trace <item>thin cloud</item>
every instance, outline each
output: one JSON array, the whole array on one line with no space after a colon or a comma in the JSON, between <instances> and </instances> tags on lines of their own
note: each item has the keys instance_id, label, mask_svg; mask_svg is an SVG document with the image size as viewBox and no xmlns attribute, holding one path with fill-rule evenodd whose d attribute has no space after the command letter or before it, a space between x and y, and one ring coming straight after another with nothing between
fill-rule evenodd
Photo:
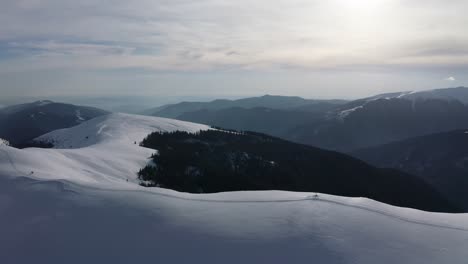
<instances>
[{"instance_id":1,"label":"thin cloud","mask_svg":"<svg viewBox=\"0 0 468 264\"><path fill-rule=\"evenodd\" d=\"M274 6L266 0L251 1L241 0L235 2L206 0L195 1L182 0L174 1L152 0L126 1L98 2L92 1L24 0L7 3L0 11L0 42L15 43L15 50L23 48L23 52L15 52L23 57L18 59L18 65L28 57L26 46L31 46L31 56L41 56L44 60L37 62L47 67L48 56L57 65L67 65L72 68L77 56L91 56L99 67L106 67L105 61L120 60L119 66L126 63L122 59L130 60L127 66L133 67L141 59L141 67L160 69L161 65L148 65L149 60L169 62L166 70L188 69L187 65L193 65L193 70L212 69L218 66L235 65L241 69L256 69L256 65L273 68L283 65L308 69L325 69L348 68L350 64L362 67L406 65L425 66L468 65L468 53L463 54L463 47L468 46L468 36L463 33L468 20L464 15L460 16L452 15L468 8L468 4L461 1L445 9L452 12L450 23L439 24L435 29L429 26L433 21L441 18L440 6L427 5L422 13L399 1L376 0L369 6L355 6L343 0L320 1L278 0ZM135 50L151 50L157 46L157 52L145 54L134 53ZM446 38L450 41L432 41ZM111 69L115 65L106 65ZM24 65L26 70L31 65Z\"/></svg>"},{"instance_id":2,"label":"thin cloud","mask_svg":"<svg viewBox=\"0 0 468 264\"><path fill-rule=\"evenodd\" d=\"M452 81L450 82L456 81L456 78L452 76L448 77L444 80L448 81Z\"/></svg>"},{"instance_id":3,"label":"thin cloud","mask_svg":"<svg viewBox=\"0 0 468 264\"><path fill-rule=\"evenodd\" d=\"M319 78L324 80L319 84L329 89L355 83L348 93L379 88L369 82L383 82L365 76L398 76L414 73L413 83L387 78L401 85L428 87L428 82L449 73L458 77L457 82L464 81L462 73L468 68L468 36L466 29L468 18L464 12L468 7L468 1L454 0L449 6L437 0L421 1L372 0L366 1L332 0L328 1L278 0L273 4L268 0L239 0L235 1L217 0L102 0L20 0L4 2L0 10L0 76L8 81L2 87L37 86L42 77L41 72L68 72L67 76L73 77L80 72L96 74L92 81L111 78L100 73L119 72L119 78L128 78L128 83L135 83L126 69L137 69L145 72L145 79L151 71L155 75L170 72L177 84L188 73L206 74L204 79L223 73L236 75L229 81L243 80L241 85L248 91L281 85L277 80L260 82L261 78L268 79L271 72L275 72L275 77L287 79L311 93ZM36 76L37 82L27 81L16 76ZM44 88L54 81L50 78L44 81ZM431 71L431 78L422 75L423 71ZM105 80L100 85L114 87ZM249 77L242 80L240 72ZM388 82L389 87L398 87ZM324 72L330 76L322 78Z\"/></svg>"}]
</instances>

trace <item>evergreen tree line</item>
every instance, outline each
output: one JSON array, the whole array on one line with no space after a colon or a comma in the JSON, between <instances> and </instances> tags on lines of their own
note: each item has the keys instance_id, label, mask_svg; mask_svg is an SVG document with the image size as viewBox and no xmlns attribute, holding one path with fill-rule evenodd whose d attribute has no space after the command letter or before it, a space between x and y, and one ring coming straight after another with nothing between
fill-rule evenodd
<instances>
[{"instance_id":1,"label":"evergreen tree line","mask_svg":"<svg viewBox=\"0 0 468 264\"><path fill-rule=\"evenodd\" d=\"M428 185L414 176L393 170L379 169L346 155L290 142L259 133L215 130L208 130L194 133L180 131L151 133L141 142L141 146L158 150L151 158L155 163L139 170L138 174L143 186L156 186L185 192L200 193L247 190L280 190L318 192L355 197L366 197L391 204L435 211L458 211Z\"/></svg>"}]
</instances>

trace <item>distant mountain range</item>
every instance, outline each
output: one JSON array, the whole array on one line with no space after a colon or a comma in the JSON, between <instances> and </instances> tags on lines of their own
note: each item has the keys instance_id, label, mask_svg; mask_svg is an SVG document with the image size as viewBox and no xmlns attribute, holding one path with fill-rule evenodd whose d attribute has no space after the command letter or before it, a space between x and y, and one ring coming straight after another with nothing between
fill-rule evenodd
<instances>
[{"instance_id":1,"label":"distant mountain range","mask_svg":"<svg viewBox=\"0 0 468 264\"><path fill-rule=\"evenodd\" d=\"M309 100L297 97L268 96L249 98L238 100L217 100L205 103L197 102L192 103L188 102L164 106L151 110L151 115L173 118L233 129L256 131L269 134L293 141L323 148L345 152L367 147L375 146L412 137L468 127L468 88L462 87L415 92L403 92L383 94L349 102L337 100Z\"/></svg>"},{"instance_id":2,"label":"distant mountain range","mask_svg":"<svg viewBox=\"0 0 468 264\"><path fill-rule=\"evenodd\" d=\"M346 102L345 100L319 100L305 99L300 97L286 96L265 95L260 97L256 97L233 100L220 99L209 102L183 102L175 104L166 105L159 107L147 110L143 113L150 115L171 118L177 118L183 114L201 110L208 110L213 111L231 108L242 108L246 109L257 108L281 109L309 111L313 112L318 110L321 111L326 111Z\"/></svg>"},{"instance_id":3,"label":"distant mountain range","mask_svg":"<svg viewBox=\"0 0 468 264\"><path fill-rule=\"evenodd\" d=\"M181 120L211 125L219 127L232 129L254 131L269 134L287 139L291 129L308 123L312 120L322 120L322 111L312 112L278 109L274 109L262 107L249 108L234 107L218 110L209 110L205 109L184 113L177 117Z\"/></svg>"},{"instance_id":4,"label":"distant mountain range","mask_svg":"<svg viewBox=\"0 0 468 264\"><path fill-rule=\"evenodd\" d=\"M292 140L329 149L344 151L350 151L361 148L379 145L412 137L468 127L468 106L459 101L440 99L425 99L411 100L399 98L390 98L365 101L352 102L341 107L322 119L308 123L290 130L288 137Z\"/></svg>"},{"instance_id":5,"label":"distant mountain range","mask_svg":"<svg viewBox=\"0 0 468 264\"><path fill-rule=\"evenodd\" d=\"M375 147L358 150L351 154L375 166L385 168L394 168L419 176L442 193L453 202L466 210L468 210L468 129L452 131L417 137Z\"/></svg>"},{"instance_id":6,"label":"distant mountain range","mask_svg":"<svg viewBox=\"0 0 468 264\"><path fill-rule=\"evenodd\" d=\"M108 112L100 109L90 107L78 106L69 104L57 103L45 100L46 101L40 101L6 107L0 109L0 138L7 140L14 146L18 146L41 135L57 129L66 128L71 127L98 116L108 114Z\"/></svg>"}]
</instances>

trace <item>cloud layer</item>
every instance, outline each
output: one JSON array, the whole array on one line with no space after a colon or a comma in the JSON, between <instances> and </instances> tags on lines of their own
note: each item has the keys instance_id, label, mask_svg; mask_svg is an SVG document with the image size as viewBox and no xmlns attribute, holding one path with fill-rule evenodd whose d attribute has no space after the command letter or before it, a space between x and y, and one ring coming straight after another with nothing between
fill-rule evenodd
<instances>
[{"instance_id":1,"label":"cloud layer","mask_svg":"<svg viewBox=\"0 0 468 264\"><path fill-rule=\"evenodd\" d=\"M332 0L328 1L308 0L249 1L245 0L134 0L73 1L69 0L5 0L0 11L0 74L9 75L42 71L117 71L133 69L156 73L166 72L177 73L213 73L238 71L255 72L283 70L288 71L360 71L367 72L400 70L405 71L437 70L442 71L462 71L468 68L468 36L466 29L468 18L463 12L468 9L468 1L450 0L450 5L443 1L363 0Z\"/></svg>"}]
</instances>

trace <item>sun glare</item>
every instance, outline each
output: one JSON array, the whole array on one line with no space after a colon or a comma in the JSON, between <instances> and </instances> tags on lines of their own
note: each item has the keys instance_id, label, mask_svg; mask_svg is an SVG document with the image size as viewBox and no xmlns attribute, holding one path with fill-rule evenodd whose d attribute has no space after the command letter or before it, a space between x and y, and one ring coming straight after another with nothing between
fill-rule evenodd
<instances>
[{"instance_id":1,"label":"sun glare","mask_svg":"<svg viewBox=\"0 0 468 264\"><path fill-rule=\"evenodd\" d=\"M386 14L389 9L389 0L337 0L336 4L337 4L336 8L342 12L343 18L346 23L349 23L348 26L362 30L371 29L378 25L382 25L385 21Z\"/></svg>"},{"instance_id":2,"label":"sun glare","mask_svg":"<svg viewBox=\"0 0 468 264\"><path fill-rule=\"evenodd\" d=\"M387 0L340 0L340 6L341 4L344 8L351 9L355 12L370 12L380 8L384 4L389 1Z\"/></svg>"}]
</instances>

